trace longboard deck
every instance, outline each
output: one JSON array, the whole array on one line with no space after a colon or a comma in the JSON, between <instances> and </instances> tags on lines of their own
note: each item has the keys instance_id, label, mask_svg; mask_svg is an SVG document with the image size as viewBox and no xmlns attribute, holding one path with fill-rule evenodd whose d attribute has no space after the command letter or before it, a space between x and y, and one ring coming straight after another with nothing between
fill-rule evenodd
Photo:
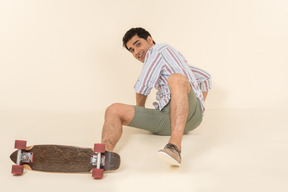
<instances>
[{"instance_id":1,"label":"longboard deck","mask_svg":"<svg viewBox=\"0 0 288 192\"><path fill-rule=\"evenodd\" d=\"M74 173L85 172L91 172L94 167L91 163L91 156L97 154L90 148L83 148L71 146L55 145L36 145L32 146L28 146L24 152L33 152L33 163L26 164L25 168L37 171L50 172ZM120 165L120 157L117 153L105 151L105 166L100 168L104 168L104 171L110 171L118 169ZM17 150L12 153L10 157L13 162L16 163L17 155Z\"/></svg>"}]
</instances>

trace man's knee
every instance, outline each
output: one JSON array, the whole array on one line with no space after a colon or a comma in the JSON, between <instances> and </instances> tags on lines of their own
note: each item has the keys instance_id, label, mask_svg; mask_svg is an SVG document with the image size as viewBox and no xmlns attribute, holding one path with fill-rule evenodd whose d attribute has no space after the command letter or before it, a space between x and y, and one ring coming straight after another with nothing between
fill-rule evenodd
<instances>
[{"instance_id":1,"label":"man's knee","mask_svg":"<svg viewBox=\"0 0 288 192\"><path fill-rule=\"evenodd\" d=\"M121 106L120 106L121 104L119 103L115 103L106 108L105 115L105 116L116 115L122 110L120 110Z\"/></svg>"},{"instance_id":2,"label":"man's knee","mask_svg":"<svg viewBox=\"0 0 288 192\"><path fill-rule=\"evenodd\" d=\"M182 83L189 83L188 79L183 75L181 74L176 73L171 75L170 75L168 79L168 84L172 84L177 83L177 84Z\"/></svg>"},{"instance_id":3,"label":"man's knee","mask_svg":"<svg viewBox=\"0 0 288 192\"><path fill-rule=\"evenodd\" d=\"M120 118L122 122L124 125L129 124L134 116L135 111L133 106L128 105L119 103L115 103L107 107L107 108L105 112L105 118L109 117L116 118Z\"/></svg>"},{"instance_id":4,"label":"man's knee","mask_svg":"<svg viewBox=\"0 0 288 192\"><path fill-rule=\"evenodd\" d=\"M171 75L170 76L168 79L168 83L170 90L174 88L186 88L188 91L189 93L190 89L190 84L188 80L185 76L181 74L176 73Z\"/></svg>"}]
</instances>

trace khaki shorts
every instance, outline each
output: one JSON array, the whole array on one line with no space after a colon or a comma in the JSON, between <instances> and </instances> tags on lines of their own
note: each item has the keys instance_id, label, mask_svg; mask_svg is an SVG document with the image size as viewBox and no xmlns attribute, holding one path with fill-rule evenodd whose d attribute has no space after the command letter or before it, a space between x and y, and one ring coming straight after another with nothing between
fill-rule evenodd
<instances>
[{"instance_id":1,"label":"khaki shorts","mask_svg":"<svg viewBox=\"0 0 288 192\"><path fill-rule=\"evenodd\" d=\"M147 108L134 106L135 110L135 114L132 121L131 122L128 126L129 126L146 130L158 135L171 135L170 114L170 101L160 112L159 109L149 109ZM192 88L188 95L189 99L189 112L184 133L185 134L199 126L202 120L203 113L202 112L201 104L199 100L196 96Z\"/></svg>"}]
</instances>

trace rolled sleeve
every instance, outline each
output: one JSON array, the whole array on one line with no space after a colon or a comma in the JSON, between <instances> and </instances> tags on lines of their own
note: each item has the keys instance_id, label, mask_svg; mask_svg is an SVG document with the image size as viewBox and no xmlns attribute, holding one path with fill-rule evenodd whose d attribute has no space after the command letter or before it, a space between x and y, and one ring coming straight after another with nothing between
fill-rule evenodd
<instances>
[{"instance_id":1,"label":"rolled sleeve","mask_svg":"<svg viewBox=\"0 0 288 192\"><path fill-rule=\"evenodd\" d=\"M203 70L192 66L190 66L190 68L192 71L202 92L206 92L210 89L212 88L212 79L210 74Z\"/></svg>"}]
</instances>

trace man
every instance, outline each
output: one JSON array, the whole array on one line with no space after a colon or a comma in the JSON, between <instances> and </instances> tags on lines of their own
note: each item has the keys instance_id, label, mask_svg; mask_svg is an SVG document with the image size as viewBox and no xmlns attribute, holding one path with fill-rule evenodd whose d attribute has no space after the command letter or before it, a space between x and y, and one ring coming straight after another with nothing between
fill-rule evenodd
<instances>
[{"instance_id":1,"label":"man","mask_svg":"<svg viewBox=\"0 0 288 192\"><path fill-rule=\"evenodd\" d=\"M209 74L202 70L188 65L184 57L178 51L166 44L156 44L149 32L142 28L132 28L123 36L123 46L138 60L144 64L141 75L135 85L136 97L136 106L117 103L113 104L106 109L104 126L102 132L102 143L106 144L106 151L113 151L115 146L121 137L123 125L130 126L147 130L159 135L170 135L169 143L163 149L158 151L158 155L159 159L172 165L177 166L181 166L181 145L183 134L188 132L200 125L204 111L204 101L210 88L211 78ZM154 86L158 91L156 97L159 103L154 103L155 109L151 109L145 108L146 98Z\"/></svg>"}]
</instances>

